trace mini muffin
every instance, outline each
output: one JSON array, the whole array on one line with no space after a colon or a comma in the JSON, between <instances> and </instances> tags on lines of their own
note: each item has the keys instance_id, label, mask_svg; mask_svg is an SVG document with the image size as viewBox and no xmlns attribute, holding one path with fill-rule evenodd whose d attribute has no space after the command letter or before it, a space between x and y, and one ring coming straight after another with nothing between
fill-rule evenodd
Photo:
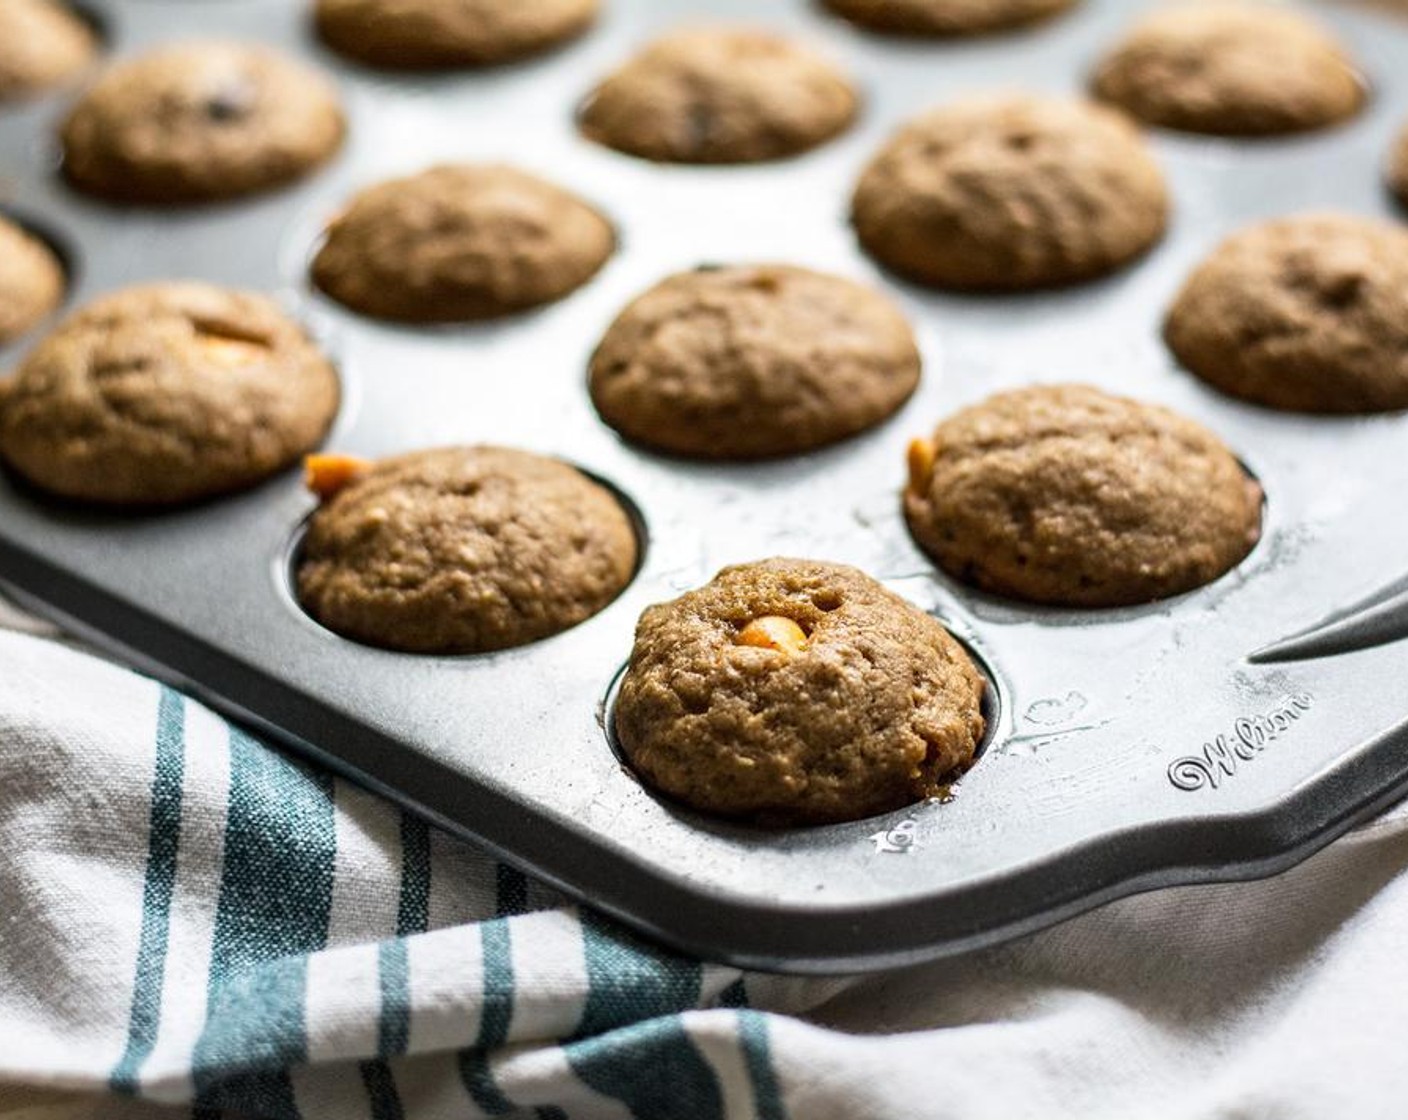
<instances>
[{"instance_id":1,"label":"mini muffin","mask_svg":"<svg viewBox=\"0 0 1408 1120\"><path fill-rule=\"evenodd\" d=\"M28 331L55 310L63 300L66 287L64 267L49 246L9 220L0 216L0 345L8 343Z\"/></svg>"},{"instance_id":2,"label":"mini muffin","mask_svg":"<svg viewBox=\"0 0 1408 1120\"><path fill-rule=\"evenodd\" d=\"M337 470L333 486L323 485L320 466L311 464L310 481L326 500L310 520L297 568L297 591L304 608L325 626L353 640L394 650L440 654L484 652L519 646L568 629L600 611L624 589L634 574L638 546L632 523L615 496L563 462L520 451L484 446L447 448L393 457L352 471Z\"/></svg>"},{"instance_id":3,"label":"mini muffin","mask_svg":"<svg viewBox=\"0 0 1408 1120\"><path fill-rule=\"evenodd\" d=\"M496 318L556 300L586 283L615 251L615 232L605 217L574 194L525 172L499 165L451 165L437 167L409 178L388 181L361 191L332 223L311 268L315 284L329 296L357 312L377 318L413 323L448 323Z\"/></svg>"},{"instance_id":4,"label":"mini muffin","mask_svg":"<svg viewBox=\"0 0 1408 1120\"><path fill-rule=\"evenodd\" d=\"M1390 154L1387 174L1389 186L1402 206L1408 207L1408 127L1404 127L1398 134Z\"/></svg>"},{"instance_id":5,"label":"mini muffin","mask_svg":"<svg viewBox=\"0 0 1408 1120\"><path fill-rule=\"evenodd\" d=\"M1094 93L1148 123L1184 131L1229 136L1268 136L1320 129L1357 114L1365 99L1365 86L1351 59L1323 28L1298 13L1265 4L1203 1L1160 7L1142 19L1103 59L1093 75Z\"/></svg>"},{"instance_id":6,"label":"mini muffin","mask_svg":"<svg viewBox=\"0 0 1408 1120\"><path fill-rule=\"evenodd\" d=\"M0 458L38 487L60 496L112 505L137 506L180 503L252 486L295 462L323 439L339 405L339 380L325 355L272 302L261 296L187 281L135 287L101 298L65 321L22 361L13 377L0 383Z\"/></svg>"},{"instance_id":7,"label":"mini muffin","mask_svg":"<svg viewBox=\"0 0 1408 1120\"><path fill-rule=\"evenodd\" d=\"M1275 220L1249 228L1227 239L1193 272L1167 314L1164 333L1170 349L1187 369L1229 395L1278 409L1314 413L1369 413L1408 408L1408 231L1396 224L1346 215L1312 214Z\"/></svg>"},{"instance_id":8,"label":"mini muffin","mask_svg":"<svg viewBox=\"0 0 1408 1120\"><path fill-rule=\"evenodd\" d=\"M219 200L266 191L301 178L329 159L342 143L345 126L336 91L321 75L267 48L236 43L210 42L167 46L115 65L103 74L71 111L61 129L65 175L76 188L109 200L134 203L179 204Z\"/></svg>"},{"instance_id":9,"label":"mini muffin","mask_svg":"<svg viewBox=\"0 0 1408 1120\"><path fill-rule=\"evenodd\" d=\"M853 567L807 560L776 559L726 568L702 588L643 612L613 714L618 741L639 775L657 789L705 812L775 824L813 824L865 818L935 796L973 759L986 727L980 710L985 682L963 649L939 622Z\"/></svg>"},{"instance_id":10,"label":"mini muffin","mask_svg":"<svg viewBox=\"0 0 1408 1120\"><path fill-rule=\"evenodd\" d=\"M347 57L377 67L396 69L429 69L494 65L514 61L547 51L582 34L597 17L600 0L449 0L316 0L315 25L324 42Z\"/></svg>"},{"instance_id":11,"label":"mini muffin","mask_svg":"<svg viewBox=\"0 0 1408 1120\"><path fill-rule=\"evenodd\" d=\"M591 361L590 394L602 418L628 439L672 453L702 458L749 459L791 454L833 443L871 427L895 412L913 392L920 376L920 357L908 322L889 300L869 288L840 278L782 264L701 269L670 277L631 303L610 327Z\"/></svg>"},{"instance_id":12,"label":"mini muffin","mask_svg":"<svg viewBox=\"0 0 1408 1120\"><path fill-rule=\"evenodd\" d=\"M606 79L590 95L579 115L579 127L588 139L625 153L655 161L695 164L744 163L786 158L816 147L849 127L857 114L858 98L851 81L826 59L778 35L759 30L739 28L700 28L678 31L654 42Z\"/></svg>"},{"instance_id":13,"label":"mini muffin","mask_svg":"<svg viewBox=\"0 0 1408 1120\"><path fill-rule=\"evenodd\" d=\"M1015 28L1044 20L1072 8L1078 0L821 0L827 8L862 27L891 34L940 37L970 36Z\"/></svg>"},{"instance_id":14,"label":"mini muffin","mask_svg":"<svg viewBox=\"0 0 1408 1120\"><path fill-rule=\"evenodd\" d=\"M97 38L89 25L65 5L54 0L3 0L0 4L0 102L24 99L69 82L93 63L98 51Z\"/></svg>"},{"instance_id":15,"label":"mini muffin","mask_svg":"<svg viewBox=\"0 0 1408 1120\"><path fill-rule=\"evenodd\" d=\"M1035 387L999 394L942 422L930 441L916 440L910 447L910 480L904 495L904 512L917 543L951 576L994 594L1041 604L1093 608L1139 604L1186 592L1215 580L1239 563L1259 540L1263 494L1214 433L1164 408L1108 394L1084 385Z\"/></svg>"},{"instance_id":16,"label":"mini muffin","mask_svg":"<svg viewBox=\"0 0 1408 1120\"><path fill-rule=\"evenodd\" d=\"M1071 284L1108 274L1148 250L1163 235L1170 205L1164 179L1136 128L1121 114L1083 101L1013 95L969 99L926 113L902 128L867 166L853 195L852 216L862 246L881 263L902 276L939 288L975 291L1014 291Z\"/></svg>"}]
</instances>

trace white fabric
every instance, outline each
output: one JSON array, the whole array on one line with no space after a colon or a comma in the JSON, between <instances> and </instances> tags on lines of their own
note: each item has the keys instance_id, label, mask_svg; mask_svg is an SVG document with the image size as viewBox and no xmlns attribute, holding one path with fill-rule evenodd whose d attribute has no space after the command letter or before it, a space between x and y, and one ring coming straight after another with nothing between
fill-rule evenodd
<instances>
[{"instance_id":1,"label":"white fabric","mask_svg":"<svg viewBox=\"0 0 1408 1120\"><path fill-rule=\"evenodd\" d=\"M115 1071L131 1043L142 938L151 938L154 741L162 695L149 680L14 628L0 635L0 1117L30 1120L188 1116L199 1078L246 1060L277 1070L261 1048L286 1036L261 1010L277 1007L278 972L289 960L306 964L306 991L299 999L307 1052L281 1075L300 1116L341 1120L385 1115L387 1084L400 1115L419 1120L481 1115L462 1062L468 1046L487 1045L486 1077L514 1115L693 1120L699 1098L621 1094L610 1078L667 1079L684 1046L713 1081L713 1114L767 1120L865 1120L871 1118L1238 1120L1402 1119L1408 1107L1408 814L1397 810L1280 877L1260 883L1181 889L1131 899L1001 948L887 975L835 981L749 976L724 968L687 969L622 950L620 1000L605 997L586 960L592 931L576 911L535 886L532 911L490 922L505 896L495 863L435 832L425 845L429 883L409 882L415 822L340 781L329 783L334 869L320 943L239 980L266 986L247 992L211 986L215 931L229 878L231 751L244 750L218 718L187 701L178 860L170 877L169 914L156 1041L138 1064L140 1092L177 1108L107 1095ZM387 946L402 947L410 1008L400 1021L383 1006ZM501 928L514 981L511 1010L495 1003L484 971ZM685 974L696 987L687 1007L650 1001ZM580 1038L589 1006L616 1007L622 1018ZM220 1063L209 1064L216 1026L227 1033ZM766 1015L724 1006L732 989ZM418 905L429 915L424 932L404 928ZM365 1063L380 1058L381 1106ZM217 996L231 1007L228 1019L206 1007ZM294 917L271 912L271 931Z\"/></svg>"}]
</instances>

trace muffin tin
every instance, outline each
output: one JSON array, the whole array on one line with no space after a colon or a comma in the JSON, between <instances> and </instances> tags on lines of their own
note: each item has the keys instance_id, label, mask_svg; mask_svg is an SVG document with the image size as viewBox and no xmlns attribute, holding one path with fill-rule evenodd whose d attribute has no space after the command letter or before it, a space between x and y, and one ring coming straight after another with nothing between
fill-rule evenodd
<instances>
[{"instance_id":1,"label":"muffin tin","mask_svg":"<svg viewBox=\"0 0 1408 1120\"><path fill-rule=\"evenodd\" d=\"M52 138L63 95L0 112L4 208L54 237L73 269L70 307L126 282L188 276L274 292L323 339L342 367L346 399L328 447L369 456L448 443L488 441L558 454L619 488L639 512L644 554L638 577L609 609L567 633L515 651L435 659L383 652L341 640L304 616L290 592L290 563L312 501L294 472L254 491L182 511L127 515L62 505L0 478L0 576L28 601L219 707L676 948L742 965L818 973L895 965L1000 941L1144 888L1266 875L1290 865L1408 791L1408 606L1407 415L1325 419L1272 413L1225 399L1176 368L1157 336L1162 313L1187 271L1227 232L1264 217L1326 207L1390 216L1380 165L1408 101L1408 29L1369 15L1321 11L1361 59L1375 88L1371 105L1349 126L1301 139L1249 143L1154 133L1177 205L1169 238L1146 259L1103 283L1037 296L974 298L928 293L881 276L856 248L845 213L861 165L905 116L968 91L1008 86L1069 93L1139 6L1099 0L1040 29L968 42L905 42L866 35L798 0L612 0L598 30L554 56L512 68L439 76L384 76L344 64L311 41L303 5L280 0L111 0L93 6L118 55L157 41L217 34L270 41L317 61L342 82L352 128L336 164L293 190L243 203L171 212L109 207L71 194L58 179ZM984 756L946 800L851 824L773 832L702 818L651 795L618 760L607 734L611 693L643 607L706 581L724 563L781 554L851 562L946 621L992 673L991 728ZM899 511L906 442L945 415L1002 387L1071 379L1170 405L1219 432L1267 487L1265 539L1235 572L1194 594L1136 609L1091 612L1027 609L987 598L940 576L911 542ZM850 443L796 459L745 467L660 458L625 445L594 416L584 387L587 357L608 322L629 299L668 273L704 262L781 260L883 284L916 321L927 365L921 389L898 417ZM305 271L322 225L358 186L446 159L507 159L579 191L617 222L621 250L592 284L556 306L493 325L434 330L394 329L354 317L311 291ZM786 29L831 51L857 75L867 100L859 127L809 156L751 167L659 168L591 145L574 134L573 104L643 38L689 18L733 19Z\"/></svg>"}]
</instances>

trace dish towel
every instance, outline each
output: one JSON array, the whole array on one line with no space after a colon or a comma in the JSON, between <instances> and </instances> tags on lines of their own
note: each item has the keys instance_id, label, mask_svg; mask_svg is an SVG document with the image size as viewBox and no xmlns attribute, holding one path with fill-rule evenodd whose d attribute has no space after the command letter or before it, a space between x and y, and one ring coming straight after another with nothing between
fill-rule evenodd
<instances>
[{"instance_id":1,"label":"dish towel","mask_svg":"<svg viewBox=\"0 0 1408 1120\"><path fill-rule=\"evenodd\" d=\"M45 636L19 615L0 618L0 1115L31 1120L167 1117L335 1120L448 1120L489 1115L565 1120L840 1120L946 1118L1125 1120L1391 1118L1408 1114L1408 819L1400 811L1362 829L1291 872L1264 883L1178 889L1127 900L1004 947L882 976L835 979L777 978L701 963L656 948L354 786L288 758L174 691Z\"/></svg>"}]
</instances>

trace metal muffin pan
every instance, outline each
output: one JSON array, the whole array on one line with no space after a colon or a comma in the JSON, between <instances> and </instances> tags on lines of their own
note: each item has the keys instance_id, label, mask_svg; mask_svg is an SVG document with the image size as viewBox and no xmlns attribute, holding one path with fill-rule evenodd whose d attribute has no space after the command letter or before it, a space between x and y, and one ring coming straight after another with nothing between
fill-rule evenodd
<instances>
[{"instance_id":1,"label":"metal muffin pan","mask_svg":"<svg viewBox=\"0 0 1408 1120\"><path fill-rule=\"evenodd\" d=\"M251 492L180 511L125 516L56 503L0 478L0 576L25 598L206 700L674 947L742 965L817 973L897 965L1011 938L1128 893L1172 884L1262 876L1287 867L1408 792L1408 613L1407 415L1326 419L1273 413L1225 399L1175 367L1158 338L1162 313L1187 271L1227 232L1264 217L1326 207L1388 217L1381 162L1408 102L1408 31L1372 16L1323 10L1365 65L1375 98L1348 126L1302 139L1254 143L1154 134L1177 204L1169 237L1144 260L1105 282L1045 295L973 298L928 293L883 277L856 247L845 214L862 163L905 116L969 91L1009 87L1068 93L1141 5L1102 0L1034 31L953 44L905 42L865 35L797 0L611 0L599 29L556 55L510 69L427 77L384 76L346 65L312 42L301 2L111 0L93 5L118 55L158 41L216 34L266 40L314 60L340 79L352 124L348 148L330 168L290 191L244 203L171 211L107 207L69 192L57 177L52 137L64 95L0 114L5 207L59 238L74 267L70 307L130 281L191 276L274 292L324 340L342 367L346 402L327 446L369 456L448 443L489 441L561 455L620 488L641 511L645 549L640 574L613 606L571 631L525 648L479 657L427 659L344 642L303 615L289 590L289 557L312 503L295 472ZM940 617L984 660L996 680L990 745L951 799L852 824L772 832L705 819L651 795L619 762L605 731L607 701L643 607L705 582L722 564L780 554L851 562ZM1003 387L1073 379L1170 405L1217 430L1267 488L1265 539L1237 570L1204 590L1143 608L1092 612L1024 609L979 595L940 576L910 540L899 511L905 444L944 416ZM921 389L898 417L852 442L798 459L748 466L690 464L630 448L596 419L584 388L587 356L625 301L668 273L699 263L778 260L830 270L888 287L916 322L927 364ZM506 159L573 187L618 224L621 251L595 281L560 304L495 325L433 330L390 329L347 313L310 291L305 270L323 224L358 186L447 159ZM857 76L867 99L860 126L820 151L786 163L730 168L657 167L592 146L574 133L573 108L597 78L647 36L688 19L731 19L786 29L831 51ZM1341 614L1339 626L1287 647L1282 641ZM0 355L8 366L34 337Z\"/></svg>"}]
</instances>

